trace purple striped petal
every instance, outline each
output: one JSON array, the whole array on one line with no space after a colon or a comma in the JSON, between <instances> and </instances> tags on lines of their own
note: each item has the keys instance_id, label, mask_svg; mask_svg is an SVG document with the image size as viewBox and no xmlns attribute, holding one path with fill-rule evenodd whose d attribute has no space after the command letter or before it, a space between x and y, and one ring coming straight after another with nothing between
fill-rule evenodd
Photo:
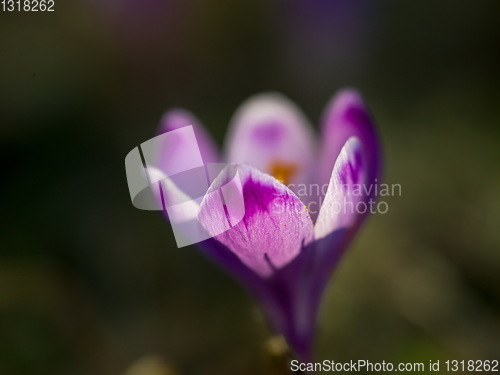
<instances>
[{"instance_id":1,"label":"purple striped petal","mask_svg":"<svg viewBox=\"0 0 500 375\"><path fill-rule=\"evenodd\" d=\"M334 231L339 229L353 227L357 222L359 217L366 213L366 203L368 195L371 193L367 184L368 170L367 168L368 162L360 141L355 137L351 137L345 144L340 153L335 163L327 191L315 225L315 239L319 239L324 238Z\"/></svg>"},{"instance_id":2,"label":"purple striped petal","mask_svg":"<svg viewBox=\"0 0 500 375\"><path fill-rule=\"evenodd\" d=\"M164 138L158 138L154 142L149 151L143 149L147 163L154 165L168 176L180 190L192 198L202 197L208 189L209 181L205 167L206 163L216 163L219 158L217 148L209 135L194 115L182 109L173 109L163 116L158 129L158 134L165 134ZM151 154L149 159L147 153Z\"/></svg>"},{"instance_id":3,"label":"purple striped petal","mask_svg":"<svg viewBox=\"0 0 500 375\"><path fill-rule=\"evenodd\" d=\"M336 160L339 155L342 148L349 138L354 136L358 138L361 143L365 157L366 164L365 168L367 176L366 184L374 184L380 172L380 149L377 135L373 121L366 107L360 94L356 91L352 89L347 89L338 93L331 101L323 118L322 129L322 143L317 176L316 180L321 186L328 184Z\"/></svg>"},{"instance_id":4,"label":"purple striped petal","mask_svg":"<svg viewBox=\"0 0 500 375\"><path fill-rule=\"evenodd\" d=\"M310 358L316 316L319 299L315 298L317 294L309 288L313 279L311 275L315 244L312 240L313 228L311 220L301 201L291 190L270 176L248 165L232 165L224 170L211 185L209 192L227 184L234 176L236 167L241 179L245 210L244 219L225 232L200 244L201 251L221 265L247 288L260 303L275 331L284 335L292 351L303 360ZM214 194L206 196L201 205L199 219L209 233L217 233L225 224L234 222L230 207L224 210L216 206L216 201L212 202Z\"/></svg>"},{"instance_id":5,"label":"purple striped petal","mask_svg":"<svg viewBox=\"0 0 500 375\"><path fill-rule=\"evenodd\" d=\"M369 151L357 137L351 137L345 143L341 150L333 168L327 191L317 219L315 225L315 237L314 248L312 252L310 269L314 270L305 279L308 286L311 307L318 306L325 288L332 273L358 229L363 219L369 211L368 203L374 195L374 185L369 184L372 164L369 159L370 155Z\"/></svg>"},{"instance_id":6,"label":"purple striped petal","mask_svg":"<svg viewBox=\"0 0 500 375\"><path fill-rule=\"evenodd\" d=\"M311 126L303 114L296 105L282 95L273 93L257 95L245 102L237 111L231 123L230 130L226 144L227 161L239 163L248 163L262 171L272 175L285 184L291 183L296 184L309 182L311 175L311 165L314 159L314 139Z\"/></svg>"},{"instance_id":7,"label":"purple striped petal","mask_svg":"<svg viewBox=\"0 0 500 375\"><path fill-rule=\"evenodd\" d=\"M328 189L323 201L315 226L317 272L314 290L320 293L328 279L333 268L352 239L368 212L363 212L366 205L374 198L380 170L381 160L379 142L375 128L361 97L355 90L343 90L335 96L328 108L324 119L322 131L323 135L322 155L318 179L322 186L328 183Z\"/></svg>"},{"instance_id":8,"label":"purple striped petal","mask_svg":"<svg viewBox=\"0 0 500 375\"><path fill-rule=\"evenodd\" d=\"M313 227L312 222L302 202L292 191L272 177L248 165L231 165L222 172L211 185L209 193L225 185L232 180L236 168L240 177L243 191L245 213L243 219L235 225L229 206L227 210L221 208L214 199L215 194L207 194L201 205L199 219L202 224L209 233L222 233L221 227L229 222L232 228L225 232L216 236L215 239L224 245L238 257L240 261L253 271L262 277L268 277L291 262L313 238Z\"/></svg>"}]
</instances>

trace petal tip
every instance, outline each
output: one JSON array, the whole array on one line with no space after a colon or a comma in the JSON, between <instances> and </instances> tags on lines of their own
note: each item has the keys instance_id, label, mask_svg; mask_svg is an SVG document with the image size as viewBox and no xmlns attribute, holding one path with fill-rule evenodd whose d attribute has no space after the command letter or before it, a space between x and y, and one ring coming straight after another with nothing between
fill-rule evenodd
<instances>
[{"instance_id":1,"label":"petal tip","mask_svg":"<svg viewBox=\"0 0 500 375\"><path fill-rule=\"evenodd\" d=\"M359 108L360 107L364 109L366 108L362 94L358 90L354 88L349 87L340 90L335 94L330 102L330 106L333 111L344 111L351 107L355 106Z\"/></svg>"},{"instance_id":2,"label":"petal tip","mask_svg":"<svg viewBox=\"0 0 500 375\"><path fill-rule=\"evenodd\" d=\"M194 115L188 111L183 108L179 107L174 107L163 114L161 118L157 133L160 134L194 124L198 122Z\"/></svg>"}]
</instances>

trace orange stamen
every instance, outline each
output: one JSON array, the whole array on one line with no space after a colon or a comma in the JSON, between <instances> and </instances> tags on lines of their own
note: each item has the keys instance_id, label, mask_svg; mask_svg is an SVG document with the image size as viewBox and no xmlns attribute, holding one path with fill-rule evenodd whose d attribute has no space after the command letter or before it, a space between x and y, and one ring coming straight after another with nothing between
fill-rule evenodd
<instances>
[{"instance_id":1,"label":"orange stamen","mask_svg":"<svg viewBox=\"0 0 500 375\"><path fill-rule=\"evenodd\" d=\"M274 176L277 180L286 185L288 185L293 177L298 171L298 166L294 164L287 163L279 161L274 161L269 165L270 174Z\"/></svg>"}]
</instances>

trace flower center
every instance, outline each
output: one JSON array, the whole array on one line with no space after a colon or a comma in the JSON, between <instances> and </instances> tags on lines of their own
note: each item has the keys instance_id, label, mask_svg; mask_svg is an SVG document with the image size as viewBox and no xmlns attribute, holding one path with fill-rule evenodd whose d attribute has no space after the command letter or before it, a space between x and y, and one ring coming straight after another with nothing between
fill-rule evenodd
<instances>
[{"instance_id":1,"label":"flower center","mask_svg":"<svg viewBox=\"0 0 500 375\"><path fill-rule=\"evenodd\" d=\"M273 161L269 166L270 174L274 176L277 180L286 185L288 185L295 174L298 170L298 166L296 164L288 163L280 161Z\"/></svg>"}]
</instances>

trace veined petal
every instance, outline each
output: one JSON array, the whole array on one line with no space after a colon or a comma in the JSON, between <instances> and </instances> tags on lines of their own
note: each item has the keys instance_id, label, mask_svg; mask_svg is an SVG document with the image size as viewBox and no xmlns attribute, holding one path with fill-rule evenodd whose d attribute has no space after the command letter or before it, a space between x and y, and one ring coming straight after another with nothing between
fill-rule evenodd
<instances>
[{"instance_id":1,"label":"veined petal","mask_svg":"<svg viewBox=\"0 0 500 375\"><path fill-rule=\"evenodd\" d=\"M310 274L309 280L312 300L319 302L320 298L333 270L338 263L364 218L368 212L368 202L372 193L366 184L369 174L369 164L367 159L368 155L361 142L357 137L352 137L347 140L335 163L328 188L315 225L315 236L313 262L314 273Z\"/></svg>"},{"instance_id":2,"label":"veined petal","mask_svg":"<svg viewBox=\"0 0 500 375\"><path fill-rule=\"evenodd\" d=\"M329 183L333 168L342 148L349 138L354 137L358 138L362 146L365 162L366 184L375 184L377 178L380 172L381 159L379 142L373 121L366 107L360 94L356 91L352 89L347 89L338 93L331 101L327 108L323 118L322 129L322 142L317 176L316 180L322 186Z\"/></svg>"},{"instance_id":3,"label":"veined petal","mask_svg":"<svg viewBox=\"0 0 500 375\"><path fill-rule=\"evenodd\" d=\"M178 247L182 247L205 240L210 236L199 222L198 217L202 198L193 199L182 191L173 180L168 177L159 169L148 165L147 169L154 196L160 207L162 207L164 215L167 217L171 225L176 241Z\"/></svg>"},{"instance_id":4,"label":"veined petal","mask_svg":"<svg viewBox=\"0 0 500 375\"><path fill-rule=\"evenodd\" d=\"M270 93L255 96L244 102L235 114L231 122L229 133L225 143L227 160L231 162L247 163L273 176L280 181L286 184L308 183L311 176L311 165L315 156L314 139L311 126L303 114L295 104L280 94Z\"/></svg>"},{"instance_id":5,"label":"veined petal","mask_svg":"<svg viewBox=\"0 0 500 375\"><path fill-rule=\"evenodd\" d=\"M321 239L338 229L352 227L362 215L366 213L365 201L370 193L366 184L368 174L367 165L367 159L359 139L355 137L351 137L347 141L341 151L335 163L327 191L315 225L315 239ZM361 201L363 204L361 208L358 205Z\"/></svg>"},{"instance_id":6,"label":"veined petal","mask_svg":"<svg viewBox=\"0 0 500 375\"><path fill-rule=\"evenodd\" d=\"M182 222L196 219L200 208L198 203L178 188L178 186L159 169L151 166L147 166L148 173L151 184L158 184L159 189L155 191L155 197L164 211L170 210L170 220L174 222Z\"/></svg>"},{"instance_id":7,"label":"veined petal","mask_svg":"<svg viewBox=\"0 0 500 375\"><path fill-rule=\"evenodd\" d=\"M192 198L202 197L208 189L209 183L206 168L207 163L215 163L218 159L218 152L211 138L196 118L187 111L180 109L175 109L166 113L163 117L158 130L159 135L141 145L147 163L156 167L168 176L180 190Z\"/></svg>"},{"instance_id":8,"label":"veined petal","mask_svg":"<svg viewBox=\"0 0 500 375\"><path fill-rule=\"evenodd\" d=\"M183 109L172 109L164 114L160 123L157 134L162 134L173 130L192 125L204 164L205 163L214 163L219 161L219 152L212 138L197 118L189 112ZM168 157L165 157L164 163L169 163Z\"/></svg>"},{"instance_id":9,"label":"veined petal","mask_svg":"<svg viewBox=\"0 0 500 375\"><path fill-rule=\"evenodd\" d=\"M272 177L248 165L233 164L225 169L213 182L201 204L199 219L204 228L233 253L250 269L262 277L267 277L285 266L296 257L305 246L313 240L313 225L308 213L300 200L292 191ZM244 203L244 215L242 220L238 221L232 216L230 207L222 208L217 203L216 194L210 194L219 189L234 178L235 170L238 172L242 188ZM231 229L224 232L222 227L230 223Z\"/></svg>"}]
</instances>

